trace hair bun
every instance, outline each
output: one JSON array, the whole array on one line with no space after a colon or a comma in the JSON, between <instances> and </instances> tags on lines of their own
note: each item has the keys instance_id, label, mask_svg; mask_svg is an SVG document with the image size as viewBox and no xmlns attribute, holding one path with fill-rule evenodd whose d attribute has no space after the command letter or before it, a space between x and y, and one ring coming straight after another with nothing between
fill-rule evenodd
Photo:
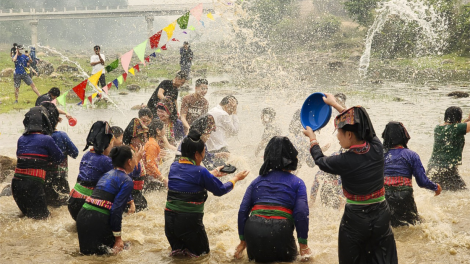
<instances>
[{"instance_id":1,"label":"hair bun","mask_svg":"<svg viewBox=\"0 0 470 264\"><path fill-rule=\"evenodd\" d=\"M114 158L112 157L116 157L118 156L120 152L120 148L116 147L113 147L109 154L109 157Z\"/></svg>"},{"instance_id":2,"label":"hair bun","mask_svg":"<svg viewBox=\"0 0 470 264\"><path fill-rule=\"evenodd\" d=\"M188 137L192 139L193 141L197 141L200 140L201 134L196 130L190 130L188 134Z\"/></svg>"}]
</instances>

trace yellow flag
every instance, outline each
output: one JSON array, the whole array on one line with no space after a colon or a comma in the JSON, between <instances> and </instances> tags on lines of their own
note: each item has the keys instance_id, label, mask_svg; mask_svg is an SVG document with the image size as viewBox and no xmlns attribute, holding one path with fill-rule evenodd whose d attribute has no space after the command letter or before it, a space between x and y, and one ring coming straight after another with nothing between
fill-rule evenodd
<instances>
[{"instance_id":1,"label":"yellow flag","mask_svg":"<svg viewBox=\"0 0 470 264\"><path fill-rule=\"evenodd\" d=\"M93 93L92 95L92 99L94 99L96 97L98 93Z\"/></svg>"},{"instance_id":2,"label":"yellow flag","mask_svg":"<svg viewBox=\"0 0 470 264\"><path fill-rule=\"evenodd\" d=\"M167 33L168 39L169 40L170 40L172 36L175 29L176 25L177 22L175 20L174 22L170 24L162 30L165 31Z\"/></svg>"},{"instance_id":3,"label":"yellow flag","mask_svg":"<svg viewBox=\"0 0 470 264\"><path fill-rule=\"evenodd\" d=\"M101 77L102 73L102 70L98 72L90 77L88 78L90 79L88 79L90 83L91 83L96 87L100 77Z\"/></svg>"},{"instance_id":4,"label":"yellow flag","mask_svg":"<svg viewBox=\"0 0 470 264\"><path fill-rule=\"evenodd\" d=\"M130 68L132 69L129 69L129 71L132 75L136 75L135 74L134 68Z\"/></svg>"},{"instance_id":5,"label":"yellow flag","mask_svg":"<svg viewBox=\"0 0 470 264\"><path fill-rule=\"evenodd\" d=\"M210 11L207 15L208 18L212 20L214 20L214 18L211 12Z\"/></svg>"}]
</instances>

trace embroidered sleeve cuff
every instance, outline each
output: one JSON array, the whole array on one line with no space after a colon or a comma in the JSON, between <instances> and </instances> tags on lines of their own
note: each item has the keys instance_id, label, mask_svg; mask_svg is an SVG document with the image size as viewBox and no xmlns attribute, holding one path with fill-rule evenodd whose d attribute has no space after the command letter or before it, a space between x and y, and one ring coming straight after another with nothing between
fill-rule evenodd
<instances>
[{"instance_id":1,"label":"embroidered sleeve cuff","mask_svg":"<svg viewBox=\"0 0 470 264\"><path fill-rule=\"evenodd\" d=\"M245 241L244 236L245 235L239 235L239 237L241 241Z\"/></svg>"},{"instance_id":2,"label":"embroidered sleeve cuff","mask_svg":"<svg viewBox=\"0 0 470 264\"><path fill-rule=\"evenodd\" d=\"M298 240L299 244L302 244L307 245L307 239L301 238L299 236Z\"/></svg>"}]
</instances>

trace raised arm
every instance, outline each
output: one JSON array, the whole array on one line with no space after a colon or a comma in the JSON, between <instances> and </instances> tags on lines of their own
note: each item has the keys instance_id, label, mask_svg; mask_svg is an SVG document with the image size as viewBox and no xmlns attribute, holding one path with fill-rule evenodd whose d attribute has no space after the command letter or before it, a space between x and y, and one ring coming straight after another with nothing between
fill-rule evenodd
<instances>
[{"instance_id":1,"label":"raised arm","mask_svg":"<svg viewBox=\"0 0 470 264\"><path fill-rule=\"evenodd\" d=\"M327 97L323 97L324 102L329 105L333 107L340 113L341 113L346 109L344 108L336 102L336 100L333 94L329 93L325 93L325 96Z\"/></svg>"}]
</instances>

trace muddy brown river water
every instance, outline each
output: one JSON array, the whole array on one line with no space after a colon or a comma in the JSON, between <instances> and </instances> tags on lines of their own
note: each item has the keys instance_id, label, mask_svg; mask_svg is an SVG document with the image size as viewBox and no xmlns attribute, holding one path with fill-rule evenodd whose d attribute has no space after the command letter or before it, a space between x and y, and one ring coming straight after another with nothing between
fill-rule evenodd
<instances>
[{"instance_id":1,"label":"muddy brown river water","mask_svg":"<svg viewBox=\"0 0 470 264\"><path fill-rule=\"evenodd\" d=\"M251 170L250 176L230 193L220 198L210 195L206 204L204 221L210 242L211 254L196 259L172 258L168 256L170 249L164 233L164 209L166 192L155 192L146 195L149 205L149 210L123 217L123 239L132 242L131 249L116 256L83 256L79 254L78 241L75 223L70 216L66 207L51 208L52 217L44 222L23 218L12 197L0 197L0 263L182 263L191 261L197 263L248 263L246 253L242 260L234 260L232 256L238 243L237 222L238 208L248 183L256 177L262 160L253 155L262 133L260 110L269 105L277 110L277 121L284 133L288 135L288 126L293 114L301 105L308 94L315 92L344 92L347 96L347 106L361 105L367 108L377 132L380 136L386 123L391 120L403 122L411 136L409 147L420 155L425 167L431 154L433 143L433 128L442 121L445 109L452 105L461 106L467 116L470 111L470 98L454 99L445 96L449 92L462 89L459 83L435 85L439 90L430 90L430 86L419 86L403 83L386 83L382 85L369 85L357 84L344 87L326 86L281 90L261 90L254 88L236 89L232 87L217 88L210 87L207 97L212 108L224 97L219 90L235 90L238 95L241 130L238 136L229 139L230 148L233 154L231 160L238 168ZM414 183L415 197L419 213L425 221L417 226L394 228L400 263L470 263L470 191L464 191L455 193L445 192L435 198L432 192L421 189ZM92 123L97 120L107 120L124 128L132 117L137 116L137 111L130 110L132 106L147 101L152 91L143 91L122 96L113 91L112 97L124 114L111 106L107 109L84 109L73 105L66 109L78 119L77 127L60 124L58 128L66 131L80 150L80 156L75 160L69 159L69 183L71 187L75 184L79 161L83 153L85 138ZM309 245L313 252L312 263L337 263L337 234L342 211L323 207L317 197L317 203L310 209ZM0 115L0 155L15 156L16 142L23 130L22 122L25 111ZM328 155L339 147L333 132L332 122L319 133L318 139L321 145L331 143ZM466 146L460 171L465 181L470 185L470 146ZM309 191L318 168L303 167L295 173L304 180Z\"/></svg>"}]
</instances>

